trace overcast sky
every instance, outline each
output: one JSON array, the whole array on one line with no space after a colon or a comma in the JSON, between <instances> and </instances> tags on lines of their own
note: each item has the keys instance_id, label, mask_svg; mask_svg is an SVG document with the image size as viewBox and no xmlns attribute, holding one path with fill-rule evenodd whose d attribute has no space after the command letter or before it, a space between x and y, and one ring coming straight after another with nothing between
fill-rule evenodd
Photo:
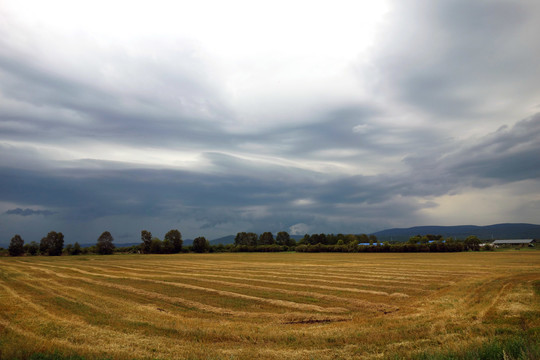
<instances>
[{"instance_id":1,"label":"overcast sky","mask_svg":"<svg viewBox=\"0 0 540 360\"><path fill-rule=\"evenodd\" d=\"M160 238L170 229L180 229L185 239L203 235L211 239L241 231L307 233L368 233L387 228L423 225L486 225L503 222L540 223L540 1L477 1L461 0L443 1L237 1L61 1L1 0L0 9L0 243L7 244L14 234L20 234L26 242L38 241L51 230L64 232L66 242L94 242L105 229L112 233L116 243L140 241L140 230L147 229Z\"/></svg>"}]
</instances>

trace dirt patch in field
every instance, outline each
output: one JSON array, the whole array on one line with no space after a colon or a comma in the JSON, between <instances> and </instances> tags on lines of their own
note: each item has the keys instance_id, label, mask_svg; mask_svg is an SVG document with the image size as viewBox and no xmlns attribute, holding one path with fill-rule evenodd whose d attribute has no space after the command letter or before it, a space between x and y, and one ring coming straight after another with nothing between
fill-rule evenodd
<instances>
[{"instance_id":1,"label":"dirt patch in field","mask_svg":"<svg viewBox=\"0 0 540 360\"><path fill-rule=\"evenodd\" d=\"M331 318L327 317L326 318L314 317L305 317L303 318L290 318L286 319L281 323L286 324L311 324L328 323L343 322L352 321L352 318L338 317Z\"/></svg>"}]
</instances>

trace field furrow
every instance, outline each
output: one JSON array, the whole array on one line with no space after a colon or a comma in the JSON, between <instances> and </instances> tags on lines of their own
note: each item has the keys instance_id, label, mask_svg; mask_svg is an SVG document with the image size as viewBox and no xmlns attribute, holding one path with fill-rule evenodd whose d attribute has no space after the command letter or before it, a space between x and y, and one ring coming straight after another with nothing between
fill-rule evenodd
<instances>
[{"instance_id":1,"label":"field furrow","mask_svg":"<svg viewBox=\"0 0 540 360\"><path fill-rule=\"evenodd\" d=\"M340 307L325 308L320 306L295 302L258 297L235 292L228 291L207 287L191 285L186 283L181 283L177 282L145 279L135 277L136 280L141 281L193 290L212 293L222 296L225 296L259 302L264 302L272 305L302 310L329 313L343 313L348 311L347 309ZM93 272L74 268L57 267L55 268L78 272L87 275L116 279L126 279L126 276L119 276ZM117 285L117 288L127 289L122 285ZM91 279L85 278L86 282ZM52 265L46 265L46 266L56 267ZM350 291L356 291L356 289L351 289Z\"/></svg>"},{"instance_id":2,"label":"field furrow","mask_svg":"<svg viewBox=\"0 0 540 360\"><path fill-rule=\"evenodd\" d=\"M207 254L32 257L0 259L0 358L17 357L23 359L33 352L76 354L88 359L241 359L324 359L347 358L369 359L410 358L423 351L456 350L476 346L493 338L527 334L540 327L540 259L536 252L510 253L488 253L422 254Z\"/></svg>"}]
</instances>

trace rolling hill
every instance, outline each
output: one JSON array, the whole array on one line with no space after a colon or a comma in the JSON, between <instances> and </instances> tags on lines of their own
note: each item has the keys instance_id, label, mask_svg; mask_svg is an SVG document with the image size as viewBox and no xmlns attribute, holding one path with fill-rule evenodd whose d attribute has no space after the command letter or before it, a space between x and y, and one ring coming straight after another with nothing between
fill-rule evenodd
<instances>
[{"instance_id":1,"label":"rolling hill","mask_svg":"<svg viewBox=\"0 0 540 360\"><path fill-rule=\"evenodd\" d=\"M465 225L453 226L420 226L408 228L396 228L379 231L374 233L380 241L406 241L411 237L417 235L427 235L425 234L443 235L443 237L453 237L457 239L463 239L470 235L474 235L481 239L487 240L508 239L529 238L540 239L540 225L521 223L503 223L486 226Z\"/></svg>"}]
</instances>

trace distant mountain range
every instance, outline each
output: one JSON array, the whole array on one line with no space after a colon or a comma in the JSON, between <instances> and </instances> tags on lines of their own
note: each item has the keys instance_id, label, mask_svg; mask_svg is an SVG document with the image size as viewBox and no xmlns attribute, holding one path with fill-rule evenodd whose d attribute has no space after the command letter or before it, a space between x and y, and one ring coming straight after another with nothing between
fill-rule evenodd
<instances>
[{"instance_id":1,"label":"distant mountain range","mask_svg":"<svg viewBox=\"0 0 540 360\"><path fill-rule=\"evenodd\" d=\"M411 237L417 235L427 235L425 234L441 235L444 237L450 237L458 239L464 239L470 235L474 235L483 240L512 239L520 239L525 238L540 239L540 225L521 223L503 223L486 226L465 225L455 226L420 226L408 228L396 228L379 231L374 233L381 242L386 241L406 241Z\"/></svg>"}]
</instances>

